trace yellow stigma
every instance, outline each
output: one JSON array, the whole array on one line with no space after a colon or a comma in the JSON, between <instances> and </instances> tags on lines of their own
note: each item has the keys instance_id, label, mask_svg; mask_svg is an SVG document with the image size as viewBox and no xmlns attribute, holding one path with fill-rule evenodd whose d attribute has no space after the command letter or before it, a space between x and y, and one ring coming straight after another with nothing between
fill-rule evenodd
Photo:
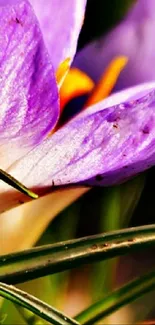
<instances>
[{"instance_id":1,"label":"yellow stigma","mask_svg":"<svg viewBox=\"0 0 155 325\"><path fill-rule=\"evenodd\" d=\"M126 65L128 61L128 58L125 56L118 56L111 61L108 67L107 67L98 83L93 90L85 105L85 107L95 104L100 101L109 96L113 88L114 87L121 72L124 68Z\"/></svg>"},{"instance_id":2,"label":"yellow stigma","mask_svg":"<svg viewBox=\"0 0 155 325\"><path fill-rule=\"evenodd\" d=\"M61 111L67 103L72 99L81 95L89 93L93 90L94 86L94 83L90 77L88 76L83 72L76 68L71 68L68 73L60 89L60 99Z\"/></svg>"},{"instance_id":3,"label":"yellow stigma","mask_svg":"<svg viewBox=\"0 0 155 325\"><path fill-rule=\"evenodd\" d=\"M56 80L58 84L59 89L62 85L65 78L70 67L71 58L70 60L70 58L66 58L63 62L61 62L56 72Z\"/></svg>"}]
</instances>

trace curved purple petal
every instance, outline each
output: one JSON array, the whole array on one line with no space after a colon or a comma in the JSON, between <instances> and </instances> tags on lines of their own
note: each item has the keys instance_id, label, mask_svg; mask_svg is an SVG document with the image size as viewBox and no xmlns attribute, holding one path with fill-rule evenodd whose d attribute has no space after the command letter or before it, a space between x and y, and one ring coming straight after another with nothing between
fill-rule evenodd
<instances>
[{"instance_id":1,"label":"curved purple petal","mask_svg":"<svg viewBox=\"0 0 155 325\"><path fill-rule=\"evenodd\" d=\"M82 113L55 133L52 137L47 139L37 147L18 163L12 171L16 177L25 182L31 187L45 187L53 184L57 186L72 184L110 185L122 182L128 178L148 168L155 163L155 83L149 83L126 90L112 96ZM121 100L125 101L123 104Z\"/></svg>"},{"instance_id":2,"label":"curved purple petal","mask_svg":"<svg viewBox=\"0 0 155 325\"><path fill-rule=\"evenodd\" d=\"M126 55L129 59L128 63L124 70L122 71L115 88L117 91L143 82L147 82L155 80L155 70L151 68L154 66L155 58L155 44L154 40L155 20L155 0L138 0L136 4L126 18L115 28L104 37L101 39L90 44L78 54L73 65L81 69L89 75L94 81L98 81L106 68L115 57L121 55Z\"/></svg>"},{"instance_id":3,"label":"curved purple petal","mask_svg":"<svg viewBox=\"0 0 155 325\"><path fill-rule=\"evenodd\" d=\"M58 68L59 64L67 58L72 59L75 53L79 34L83 22L86 0L30 0L31 3L39 20L45 42L51 57L55 70Z\"/></svg>"},{"instance_id":4,"label":"curved purple petal","mask_svg":"<svg viewBox=\"0 0 155 325\"><path fill-rule=\"evenodd\" d=\"M46 139L19 161L9 168L8 171L27 186L36 190L43 194L49 191L53 186L60 187L66 185L87 185L106 186L120 183L150 167L155 164L155 83L149 83L134 87L118 93L114 94L99 104L95 105L81 113L63 127L52 136ZM21 199L21 194L7 186L5 183L0 183L0 190L1 209L4 210L19 204L25 201L25 197ZM8 190L11 194L8 196Z\"/></svg>"},{"instance_id":5,"label":"curved purple petal","mask_svg":"<svg viewBox=\"0 0 155 325\"><path fill-rule=\"evenodd\" d=\"M12 157L9 161L13 163L18 156L22 155L22 150L25 146L29 150L44 138L55 125L59 115L58 94L57 87L52 66L43 42L42 35L40 31L39 26L31 6L27 0L6 0L5 3L1 0L0 3L0 23L1 27L0 32L0 116L0 140L1 146L9 146L9 153ZM19 148L18 152L13 150L15 144Z\"/></svg>"},{"instance_id":6,"label":"curved purple petal","mask_svg":"<svg viewBox=\"0 0 155 325\"><path fill-rule=\"evenodd\" d=\"M148 0L147 2L144 0L138 0L137 2L136 0L135 7L134 5L133 10L131 10L127 16L128 21L129 19L134 21L137 22L137 20L140 22L147 18L150 19L154 19L155 17L155 5L154 0Z\"/></svg>"}]
</instances>

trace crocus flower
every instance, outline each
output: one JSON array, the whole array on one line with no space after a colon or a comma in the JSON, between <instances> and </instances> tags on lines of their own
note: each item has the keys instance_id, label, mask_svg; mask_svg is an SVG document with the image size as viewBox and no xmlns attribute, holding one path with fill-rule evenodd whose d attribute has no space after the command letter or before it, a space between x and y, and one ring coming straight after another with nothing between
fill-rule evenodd
<instances>
[{"instance_id":1,"label":"crocus flower","mask_svg":"<svg viewBox=\"0 0 155 325\"><path fill-rule=\"evenodd\" d=\"M102 73L113 59L116 56L124 55L128 57L128 63L120 75L115 86L114 90L117 91L143 82L154 81L155 77L154 63L155 59L155 42L153 41L154 37L155 23L155 0L137 0L123 21L114 28L105 36L96 41L92 42L77 55L74 65L84 71L96 82L100 79Z\"/></svg>"},{"instance_id":2,"label":"crocus flower","mask_svg":"<svg viewBox=\"0 0 155 325\"><path fill-rule=\"evenodd\" d=\"M76 45L79 32L82 25L85 5L85 0L81 2L77 1L64 1L63 2L57 0L49 1L47 7L42 0L37 1L33 0L30 2L26 0L10 0L4 1L0 0L0 5L1 35L0 40L1 44L0 69L1 76L0 87L1 91L0 95L1 99L1 122L0 126L1 134L1 168L7 170L18 160L43 141L55 126L59 116L59 103L58 88L55 75L61 62L67 58L67 62L71 61L76 49ZM3 210L2 206L3 201L1 198L1 210ZM34 9L39 19L35 16ZM40 30L39 21L41 26Z\"/></svg>"},{"instance_id":3,"label":"crocus flower","mask_svg":"<svg viewBox=\"0 0 155 325\"><path fill-rule=\"evenodd\" d=\"M49 16L41 23L41 13L44 2L40 1L41 6L36 13L39 17L46 46L44 45L40 28L32 8L27 0L11 0L5 4L1 1L0 14L1 26L1 83L0 87L1 91L2 118L1 127L1 143L3 155L1 162L1 167L6 170L29 188L33 189L42 196L52 191L66 187L80 187L80 193L87 191L86 187L81 190L81 186L106 186L120 183L154 165L155 159L155 114L154 110L155 92L155 82L146 83L117 93L83 111L57 131L52 134L59 116L58 91L51 63L53 59L55 70L60 63L54 55L54 49L57 53L60 61L73 56L80 24L75 24L76 14L70 25L68 15L66 21L61 18L55 36L50 36L51 30L54 34L54 23L50 24ZM16 237L16 222L18 223L21 240L24 231L29 232L22 220L25 213L30 232L33 219L33 233L35 227L44 228L44 213L48 214L47 222L51 216L56 192L50 196L50 208L42 198L34 202L33 211L29 204L23 209L19 211L15 209L6 214L1 215L2 227L2 241L6 241L6 229L12 228ZM5 183L1 183L0 192L0 206L1 212L21 204L26 201L25 196L9 187ZM63 197L59 194L59 203L56 199L53 215L57 213L61 207L69 203L74 197L72 190L67 189ZM59 7L66 16L65 11L57 0L53 0L51 10L55 19L56 19L54 12L59 13ZM70 3L68 12L72 17L71 3L76 12L80 1L63 2L64 6ZM34 216L43 213L41 223ZM86 2L82 1L80 7L81 13ZM37 8L38 1L31 1L32 5ZM62 38L58 39L58 30L60 35L67 33ZM27 234L30 244L31 233ZM9 219L9 228L5 226ZM10 241L13 245L14 236ZM21 220L23 228L19 227ZM72 31L68 28L72 25Z\"/></svg>"}]
</instances>

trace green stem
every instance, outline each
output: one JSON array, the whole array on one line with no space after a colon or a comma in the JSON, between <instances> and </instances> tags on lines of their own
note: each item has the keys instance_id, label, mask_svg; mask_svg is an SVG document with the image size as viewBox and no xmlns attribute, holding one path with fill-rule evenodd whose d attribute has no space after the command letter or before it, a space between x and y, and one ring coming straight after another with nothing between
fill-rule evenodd
<instances>
[{"instance_id":1,"label":"green stem","mask_svg":"<svg viewBox=\"0 0 155 325\"><path fill-rule=\"evenodd\" d=\"M81 325L76 321L63 314L54 308L45 303L33 296L27 293L12 286L7 285L3 283L0 283L0 296L9 300L19 305L20 306L25 308L37 315L43 319L46 320L52 324L57 325Z\"/></svg>"},{"instance_id":2,"label":"green stem","mask_svg":"<svg viewBox=\"0 0 155 325\"><path fill-rule=\"evenodd\" d=\"M105 317L114 312L125 305L135 300L140 297L144 294L154 289L155 289L155 271L152 272L137 279L129 283L121 288L116 290L111 294L91 306L78 315L77 315L75 319L82 325L91 325Z\"/></svg>"},{"instance_id":3,"label":"green stem","mask_svg":"<svg viewBox=\"0 0 155 325\"><path fill-rule=\"evenodd\" d=\"M116 231L104 234L82 238L81 239L62 242L57 244L44 246L13 254L5 255L1 256L0 261L0 281L13 284L23 282L50 274L52 274L79 266L88 263L105 260L110 258L129 253L138 249L143 249L155 245L155 225L150 226L145 226Z\"/></svg>"}]
</instances>

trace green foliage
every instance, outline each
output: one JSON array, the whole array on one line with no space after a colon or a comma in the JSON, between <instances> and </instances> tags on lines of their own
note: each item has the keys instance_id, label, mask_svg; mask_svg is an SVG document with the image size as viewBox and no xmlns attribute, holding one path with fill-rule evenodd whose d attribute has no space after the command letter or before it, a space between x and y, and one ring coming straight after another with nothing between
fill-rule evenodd
<instances>
[{"instance_id":1,"label":"green foliage","mask_svg":"<svg viewBox=\"0 0 155 325\"><path fill-rule=\"evenodd\" d=\"M79 266L88 263L104 260L131 252L136 250L145 248L149 246L154 246L155 242L155 225L150 226L145 226L126 229L89 237L81 238L76 240L66 241L56 244L39 247L25 251L0 257L0 281L7 283L12 283L14 284L27 281L36 278L41 277L48 274L52 274Z\"/></svg>"},{"instance_id":2,"label":"green foliage","mask_svg":"<svg viewBox=\"0 0 155 325\"><path fill-rule=\"evenodd\" d=\"M72 319L53 308L33 296L26 293L12 286L2 283L0 283L0 295L5 298L31 311L35 314L39 316L43 319L46 320L52 324L57 325L79 325L77 324L79 323Z\"/></svg>"},{"instance_id":3,"label":"green foliage","mask_svg":"<svg viewBox=\"0 0 155 325\"><path fill-rule=\"evenodd\" d=\"M42 274L37 272L37 270L43 274L45 268L47 273L50 273L52 269L52 262L50 268L46 267L48 263L48 259L52 260L53 253L53 267L58 263L58 269L55 268L55 272L59 271L60 260L66 260L64 265L62 262L63 268L73 268L72 262L76 261L76 265L87 262L93 262L101 259L119 255L120 253L124 253L131 249L144 248L149 245L155 244L155 225L128 229L82 239L65 242L55 245L50 245L15 254L6 255L1 258L1 278L4 277L6 282L11 280L17 282L21 280L21 273L23 276L23 280L28 280L24 275L31 273L31 277L36 277ZM142 277L115 291L105 298L93 305L76 318L79 323L85 325L91 324L121 307L126 304L136 299L145 293L155 288L155 271ZM62 325L63 324L77 324L77 322L56 310L40 300L31 295L16 288L0 282L0 295L5 298L27 309L52 324ZM7 271L3 273L5 268L3 263L7 265ZM67 247L66 257L63 255L66 250ZM60 256L57 261L56 256ZM1 317L5 317L3 313Z\"/></svg>"},{"instance_id":4,"label":"green foliage","mask_svg":"<svg viewBox=\"0 0 155 325\"><path fill-rule=\"evenodd\" d=\"M89 325L94 324L94 322L98 321L112 313L118 309L140 297L142 295L154 289L155 289L155 271L152 272L129 283L121 288L116 290L106 297L99 301L77 316L76 319L83 325Z\"/></svg>"},{"instance_id":5,"label":"green foliage","mask_svg":"<svg viewBox=\"0 0 155 325\"><path fill-rule=\"evenodd\" d=\"M145 184L145 173L124 184L106 189L102 195L102 199L97 203L100 205L99 216L99 231L104 232L113 231L128 226L128 223L131 218L136 206L138 203ZM92 285L92 295L95 301L105 294L107 294L112 288L114 284L115 280L116 270L118 261L118 257L117 259L113 259L103 262L95 264L93 268Z\"/></svg>"}]
</instances>

